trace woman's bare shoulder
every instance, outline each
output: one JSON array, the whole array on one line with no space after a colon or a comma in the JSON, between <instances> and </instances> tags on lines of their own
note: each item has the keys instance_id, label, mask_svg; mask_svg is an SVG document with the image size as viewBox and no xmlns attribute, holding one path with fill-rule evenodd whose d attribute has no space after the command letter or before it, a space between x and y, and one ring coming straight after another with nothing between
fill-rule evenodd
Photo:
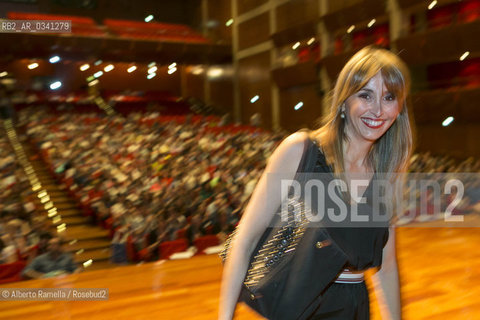
<instances>
[{"instance_id":1,"label":"woman's bare shoulder","mask_svg":"<svg viewBox=\"0 0 480 320\"><path fill-rule=\"evenodd\" d=\"M305 145L305 141L309 138L308 132L302 131L297 131L285 137L275 150L268 161L270 170L268 171L274 171L295 172L300 161L302 156Z\"/></svg>"}]
</instances>

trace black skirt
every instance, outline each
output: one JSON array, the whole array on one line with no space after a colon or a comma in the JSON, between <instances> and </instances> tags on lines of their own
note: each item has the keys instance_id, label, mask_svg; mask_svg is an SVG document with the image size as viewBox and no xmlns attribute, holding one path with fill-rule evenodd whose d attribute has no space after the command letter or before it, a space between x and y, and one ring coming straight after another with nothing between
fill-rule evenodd
<instances>
[{"instance_id":1,"label":"black skirt","mask_svg":"<svg viewBox=\"0 0 480 320\"><path fill-rule=\"evenodd\" d=\"M314 314L310 319L315 320L366 320L370 319L369 300L368 292L364 281L363 283L353 284L334 283L325 291L321 304Z\"/></svg>"}]
</instances>

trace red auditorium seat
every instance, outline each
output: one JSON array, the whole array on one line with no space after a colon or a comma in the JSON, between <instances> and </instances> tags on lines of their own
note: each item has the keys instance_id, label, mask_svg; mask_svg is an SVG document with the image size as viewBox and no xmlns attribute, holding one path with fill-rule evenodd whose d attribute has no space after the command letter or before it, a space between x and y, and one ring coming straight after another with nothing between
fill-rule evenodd
<instances>
[{"instance_id":1,"label":"red auditorium seat","mask_svg":"<svg viewBox=\"0 0 480 320\"><path fill-rule=\"evenodd\" d=\"M154 22L150 23L136 21L109 19L105 19L103 22L113 34L115 34L120 37L156 40L178 42L182 42L205 43L210 42L206 38L199 34L189 27L185 25L178 25Z\"/></svg>"},{"instance_id":2,"label":"red auditorium seat","mask_svg":"<svg viewBox=\"0 0 480 320\"><path fill-rule=\"evenodd\" d=\"M339 54L343 52L343 41L340 35L335 38L334 45L334 53L335 55Z\"/></svg>"},{"instance_id":3,"label":"red auditorium seat","mask_svg":"<svg viewBox=\"0 0 480 320\"><path fill-rule=\"evenodd\" d=\"M177 230L176 235L176 239L186 239L186 229L184 228Z\"/></svg>"},{"instance_id":4,"label":"red auditorium seat","mask_svg":"<svg viewBox=\"0 0 480 320\"><path fill-rule=\"evenodd\" d=\"M457 10L457 3L452 3L454 4L447 5L440 7L436 7L431 10L427 11L427 19L429 28L442 28L452 24L453 22L454 16Z\"/></svg>"},{"instance_id":5,"label":"red auditorium seat","mask_svg":"<svg viewBox=\"0 0 480 320\"><path fill-rule=\"evenodd\" d=\"M469 1L463 1L459 3L459 7L458 16L457 20L460 22L466 23L474 21L480 18L480 0L471 0Z\"/></svg>"},{"instance_id":6,"label":"red auditorium seat","mask_svg":"<svg viewBox=\"0 0 480 320\"><path fill-rule=\"evenodd\" d=\"M169 241L161 243L159 247L159 255L160 259L168 259L172 254L180 252L187 250L188 246L186 239L178 239L180 240Z\"/></svg>"},{"instance_id":7,"label":"red auditorium seat","mask_svg":"<svg viewBox=\"0 0 480 320\"><path fill-rule=\"evenodd\" d=\"M353 34L353 48L355 49L359 49L363 47L367 44L367 30L361 30L354 33Z\"/></svg>"},{"instance_id":8,"label":"red auditorium seat","mask_svg":"<svg viewBox=\"0 0 480 320\"><path fill-rule=\"evenodd\" d=\"M13 20L68 20L72 21L72 24L87 25L94 25L96 24L93 19L89 17L75 16L58 15L44 14L33 13L17 12L8 12L7 17Z\"/></svg>"},{"instance_id":9,"label":"red auditorium seat","mask_svg":"<svg viewBox=\"0 0 480 320\"><path fill-rule=\"evenodd\" d=\"M201 254L206 248L219 245L219 240L216 235L205 235L194 240L194 244L197 249L197 254Z\"/></svg>"},{"instance_id":10,"label":"red auditorium seat","mask_svg":"<svg viewBox=\"0 0 480 320\"><path fill-rule=\"evenodd\" d=\"M1 264L0 267L0 284L1 284L18 281L22 280L21 273L25 266L26 266L26 262L24 261L18 261L13 263L5 264Z\"/></svg>"},{"instance_id":11,"label":"red auditorium seat","mask_svg":"<svg viewBox=\"0 0 480 320\"><path fill-rule=\"evenodd\" d=\"M129 261L132 262L138 262L139 260L139 255L137 251L135 249L132 236L128 236L126 244L127 250L127 256Z\"/></svg>"}]
</instances>

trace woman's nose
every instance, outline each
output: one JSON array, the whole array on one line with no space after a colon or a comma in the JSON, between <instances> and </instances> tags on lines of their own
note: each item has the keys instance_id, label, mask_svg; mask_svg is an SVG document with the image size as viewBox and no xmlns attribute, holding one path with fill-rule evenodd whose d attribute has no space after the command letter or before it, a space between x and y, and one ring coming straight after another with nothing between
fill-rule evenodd
<instances>
[{"instance_id":1,"label":"woman's nose","mask_svg":"<svg viewBox=\"0 0 480 320\"><path fill-rule=\"evenodd\" d=\"M381 99L375 99L370 106L370 110L372 114L379 118L382 114L383 107L382 106Z\"/></svg>"}]
</instances>

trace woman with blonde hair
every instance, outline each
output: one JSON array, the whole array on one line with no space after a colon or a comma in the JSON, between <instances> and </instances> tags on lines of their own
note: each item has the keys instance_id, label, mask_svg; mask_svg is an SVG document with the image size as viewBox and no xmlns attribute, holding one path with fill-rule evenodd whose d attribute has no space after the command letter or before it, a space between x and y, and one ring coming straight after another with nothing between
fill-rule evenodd
<instances>
[{"instance_id":1,"label":"woman with blonde hair","mask_svg":"<svg viewBox=\"0 0 480 320\"><path fill-rule=\"evenodd\" d=\"M345 181L348 189L346 193L350 196L352 178L359 174L372 180L376 173L386 174L392 184L398 182L398 173L406 172L413 146L412 134L407 106L407 97L410 85L409 71L405 64L394 54L387 50L370 46L359 51L349 60L340 73L330 97L330 110L325 119L324 125L308 134L301 131L292 134L283 140L268 160L267 165L246 207L225 265L222 282L219 319L232 319L249 263L250 256L283 200L280 190L280 181L272 181L275 173L290 173L293 178L301 160L305 139L311 139L318 146L331 170ZM395 244L395 230L393 226L371 228L329 228L331 236L343 250L348 258L345 268L322 294L322 303L307 319L369 319L369 300L362 273L368 268L379 268L374 277L376 295L380 302L382 319L401 319L400 293Z\"/></svg>"}]
</instances>

